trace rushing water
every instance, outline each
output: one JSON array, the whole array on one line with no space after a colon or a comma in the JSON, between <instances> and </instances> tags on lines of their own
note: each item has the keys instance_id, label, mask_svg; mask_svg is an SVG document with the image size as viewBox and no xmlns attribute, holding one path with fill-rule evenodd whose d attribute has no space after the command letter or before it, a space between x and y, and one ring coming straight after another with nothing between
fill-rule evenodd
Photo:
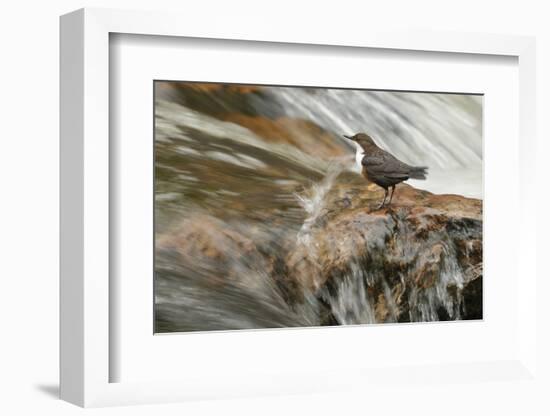
<instances>
[{"instance_id":1,"label":"rushing water","mask_svg":"<svg viewBox=\"0 0 550 416\"><path fill-rule=\"evenodd\" d=\"M313 120L317 124L338 135L367 131L376 140L378 145L390 151L399 158L414 165L425 165L430 167L430 174L427 181L411 181L415 186L437 193L454 193L477 198L482 198L482 96L447 94L418 94L397 92L326 89L316 90L315 94L304 92L308 90L292 88L273 89L274 94L290 115Z\"/></svg>"},{"instance_id":2,"label":"rushing water","mask_svg":"<svg viewBox=\"0 0 550 416\"><path fill-rule=\"evenodd\" d=\"M288 252L288 243L307 248L312 256L318 255L311 237L312 228L325 208L326 198L341 171L353 170L353 150L341 135L367 131L379 144L406 162L429 166L429 180L412 184L437 193L452 193L481 198L482 182L481 97L456 95L284 88L267 89L259 101L247 104L264 113L311 121L333 135L347 154L330 159L314 156L315 152L268 140L249 129L182 102L175 92L157 94L155 112L156 187L155 198L156 232L156 269L155 294L157 330L162 332L327 325L326 312L330 312L329 324L376 323L373 303L368 295L369 273L359 260L350 264L349 271L332 291L302 290L296 297L295 288L285 280L284 258L281 253ZM438 310L444 308L451 319L460 319L460 298L451 297L446 289L450 281L461 288L463 278L455 264L449 261L440 280L432 289L409 293L410 321L438 320ZM389 313L386 322L395 322L398 314L388 286L383 280ZM314 266L306 273L317 273Z\"/></svg>"}]
</instances>

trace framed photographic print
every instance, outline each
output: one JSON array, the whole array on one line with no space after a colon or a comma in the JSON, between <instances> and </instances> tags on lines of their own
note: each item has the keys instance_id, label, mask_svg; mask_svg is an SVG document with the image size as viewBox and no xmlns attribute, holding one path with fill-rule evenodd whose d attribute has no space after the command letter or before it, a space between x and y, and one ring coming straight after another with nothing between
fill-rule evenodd
<instances>
[{"instance_id":1,"label":"framed photographic print","mask_svg":"<svg viewBox=\"0 0 550 416\"><path fill-rule=\"evenodd\" d=\"M86 9L61 18L61 397L81 407L332 391L382 390L397 379L402 389L425 383L470 383L535 380L535 265L526 241L533 241L535 217L525 214L533 193L528 174L533 170L534 42L531 38L471 34L365 31L359 36L349 33L327 37L320 28L304 33L251 26L246 36L223 24L206 29L197 23L181 26L181 15ZM508 226L505 239L499 229L505 218L519 219Z\"/></svg>"}]
</instances>

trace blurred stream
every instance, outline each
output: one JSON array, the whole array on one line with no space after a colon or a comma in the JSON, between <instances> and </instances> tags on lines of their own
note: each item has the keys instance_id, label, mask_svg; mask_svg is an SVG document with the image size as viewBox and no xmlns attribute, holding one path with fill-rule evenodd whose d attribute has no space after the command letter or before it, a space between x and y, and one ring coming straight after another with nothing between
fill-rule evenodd
<instances>
[{"instance_id":1,"label":"blurred stream","mask_svg":"<svg viewBox=\"0 0 550 416\"><path fill-rule=\"evenodd\" d=\"M328 192L340 171L354 170L354 149L341 135L366 131L383 147L405 162L429 166L428 181L409 181L411 185L437 193L451 193L478 198L482 197L482 96L318 89L262 87L259 94L242 94L244 104L236 93L227 101L214 94L199 93L166 85L156 89L155 122L156 191L155 196L156 268L155 295L157 330L161 332L323 325L322 311L330 304L337 324L374 323L373 307L365 293L365 273L357 263L350 283L338 293L323 300L315 293L302 293L299 301L289 302L288 289L265 271L273 265L266 265L266 258L284 249L282 242L292 240L308 245L307 224L324 203L322 192ZM334 157L323 157L315 152L315 143L299 148L283 141L271 140L240 123L228 121L225 113L276 120L281 118L305 120L323 129L335 142ZM457 307L439 287L429 300L432 304L419 305L417 314L410 317L410 321L437 320L437 308L443 305L454 319L461 317ZM163 242L179 230L190 243L215 252L216 261L209 262L188 248L188 265L181 262L181 254L163 248ZM243 248L249 240L258 247L243 257ZM219 257L213 245L223 251L221 269ZM216 113L208 109L215 106L221 109ZM221 279L223 284L211 284ZM263 257L262 250L270 254Z\"/></svg>"}]
</instances>

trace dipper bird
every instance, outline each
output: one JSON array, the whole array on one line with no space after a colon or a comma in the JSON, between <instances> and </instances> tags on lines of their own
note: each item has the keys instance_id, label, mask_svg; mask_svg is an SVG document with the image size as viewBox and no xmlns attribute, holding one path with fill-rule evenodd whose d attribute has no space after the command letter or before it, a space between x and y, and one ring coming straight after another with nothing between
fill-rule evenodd
<instances>
[{"instance_id":1,"label":"dipper bird","mask_svg":"<svg viewBox=\"0 0 550 416\"><path fill-rule=\"evenodd\" d=\"M385 194L382 203L378 209L380 209L384 206L388 193L388 188L392 189L388 206L391 205L391 201L394 193L396 184L409 179L426 179L427 167L417 166L411 166L399 160L388 152L378 147L370 136L364 133L359 133L353 136L348 136L344 135L345 138L355 142L357 146L356 160L362 169L362 174L369 182L373 182L385 190Z\"/></svg>"}]
</instances>

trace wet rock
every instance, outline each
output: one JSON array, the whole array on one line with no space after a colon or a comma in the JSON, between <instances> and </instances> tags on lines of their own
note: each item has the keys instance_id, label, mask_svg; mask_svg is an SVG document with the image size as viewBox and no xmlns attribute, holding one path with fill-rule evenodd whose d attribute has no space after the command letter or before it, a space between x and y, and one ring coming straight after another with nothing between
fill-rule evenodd
<instances>
[{"instance_id":1,"label":"wet rock","mask_svg":"<svg viewBox=\"0 0 550 416\"><path fill-rule=\"evenodd\" d=\"M482 318L482 201L451 195L435 195L404 184L398 185L391 206L377 210L384 193L375 187L366 186L358 175L343 172L321 195L311 196L313 202L299 221L301 227L285 225L285 216L267 216L256 222L221 220L206 214L195 214L157 239L156 256L158 310L165 328L200 328L201 313L210 313L207 327L216 329L357 324L391 322L410 322Z\"/></svg>"},{"instance_id":2,"label":"wet rock","mask_svg":"<svg viewBox=\"0 0 550 416\"><path fill-rule=\"evenodd\" d=\"M276 143L284 143L295 147L317 157L328 159L346 155L349 151L347 147L343 145L341 141L332 134L324 130L312 122L307 120L295 119L287 117L281 117L274 119L270 119L266 117L255 116L255 117L235 113L224 116L224 120L233 122L249 129L269 142Z\"/></svg>"},{"instance_id":3,"label":"wet rock","mask_svg":"<svg viewBox=\"0 0 550 416\"><path fill-rule=\"evenodd\" d=\"M156 98L176 102L186 107L221 120L230 122L246 128L253 132L268 143L283 144L292 146L307 153L313 157L318 157L326 160L331 158L345 156L351 148L340 138L322 128L311 121L286 116L283 108L277 105L267 90L259 86L210 83L190 83L156 82Z\"/></svg>"},{"instance_id":4,"label":"wet rock","mask_svg":"<svg viewBox=\"0 0 550 416\"><path fill-rule=\"evenodd\" d=\"M174 82L157 82L155 86L157 90L156 98L170 99L187 107L205 114L222 119L225 114L232 113L240 113L251 116L261 115L268 117L278 117L284 114L283 108L275 104L261 86L212 83Z\"/></svg>"},{"instance_id":5,"label":"wet rock","mask_svg":"<svg viewBox=\"0 0 550 416\"><path fill-rule=\"evenodd\" d=\"M239 270L245 262L243 258L251 261L259 268L267 269L269 263L267 258L259 251L260 242L226 226L224 222L211 216L199 214L185 220L171 232L157 238L156 251L162 265L169 267L171 262L188 269L188 274L198 274L202 272L204 284L223 284L231 280L242 278Z\"/></svg>"},{"instance_id":6,"label":"wet rock","mask_svg":"<svg viewBox=\"0 0 550 416\"><path fill-rule=\"evenodd\" d=\"M305 286L321 296L330 298L332 304L348 301L338 297L343 287L352 285L356 291L364 292L369 305L373 308L373 322L428 321L454 319L481 319L482 291L482 201L454 195L435 195L404 184L398 185L391 207L376 209L383 197L383 192L375 187L354 186L351 180L336 186L325 196L324 207L307 231L307 244L297 244L287 257L290 273ZM355 308L357 304L349 304L347 308Z\"/></svg>"},{"instance_id":7,"label":"wet rock","mask_svg":"<svg viewBox=\"0 0 550 416\"><path fill-rule=\"evenodd\" d=\"M301 287L294 281L286 279L286 266L282 258L276 254L282 252L270 233L271 242L267 238L266 227L242 226L238 224L230 224L205 214L191 216L166 234L157 238L155 262L155 332L175 332L317 326L325 313L319 306L319 302L311 294L305 302ZM296 299L296 293L302 293L301 300Z\"/></svg>"}]
</instances>

